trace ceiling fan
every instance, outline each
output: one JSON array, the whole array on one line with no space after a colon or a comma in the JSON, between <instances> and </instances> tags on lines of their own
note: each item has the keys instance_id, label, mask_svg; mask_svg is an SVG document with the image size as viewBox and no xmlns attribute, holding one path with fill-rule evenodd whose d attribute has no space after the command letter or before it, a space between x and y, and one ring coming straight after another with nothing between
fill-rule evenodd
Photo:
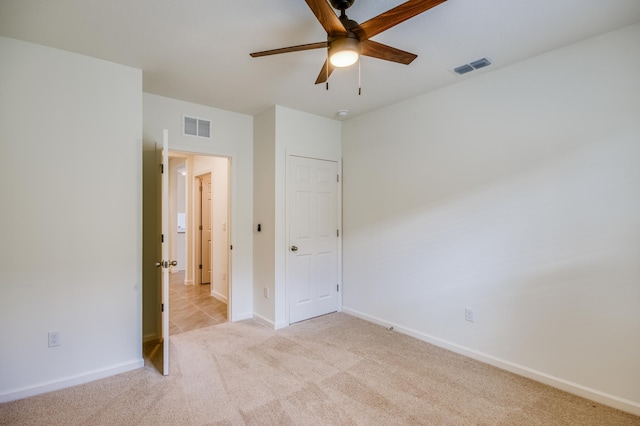
<instances>
[{"instance_id":1,"label":"ceiling fan","mask_svg":"<svg viewBox=\"0 0 640 426\"><path fill-rule=\"evenodd\" d=\"M370 40L370 38L394 26L442 3L447 0L409 0L361 24L348 18L344 11L353 5L355 0L330 0L331 6L324 0L305 0L316 17L327 33L327 41L293 46L258 52L251 53L250 57L258 57L284 53L322 48L328 48L328 57L317 78L315 84L326 82L335 68L349 66L357 62L360 55L367 56L408 65L415 59L417 55ZM341 12L339 18L332 9L332 6Z\"/></svg>"}]
</instances>

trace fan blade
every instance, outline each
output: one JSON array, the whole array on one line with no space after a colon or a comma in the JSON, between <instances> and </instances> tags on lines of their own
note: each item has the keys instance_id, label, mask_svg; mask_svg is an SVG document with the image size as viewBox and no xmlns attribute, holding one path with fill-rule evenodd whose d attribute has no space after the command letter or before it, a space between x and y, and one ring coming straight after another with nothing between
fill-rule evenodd
<instances>
[{"instance_id":1,"label":"fan blade","mask_svg":"<svg viewBox=\"0 0 640 426\"><path fill-rule=\"evenodd\" d=\"M251 57L258 57L271 55L292 52L308 50L320 48L325 48L329 45L326 41L324 42L312 43L282 48L264 51L251 53L250 54Z\"/></svg>"},{"instance_id":2,"label":"fan blade","mask_svg":"<svg viewBox=\"0 0 640 426\"><path fill-rule=\"evenodd\" d=\"M369 40L361 41L361 55L372 57L384 60L391 61L407 65L411 63L417 56L417 55L389 46Z\"/></svg>"},{"instance_id":3,"label":"fan blade","mask_svg":"<svg viewBox=\"0 0 640 426\"><path fill-rule=\"evenodd\" d=\"M327 33L332 36L339 35L347 35L347 31L344 27L340 20L326 0L306 0L306 2L316 17Z\"/></svg>"},{"instance_id":4,"label":"fan blade","mask_svg":"<svg viewBox=\"0 0 640 426\"><path fill-rule=\"evenodd\" d=\"M331 74L335 68L327 59L324 64L319 74L315 83L316 84L318 84L326 82Z\"/></svg>"},{"instance_id":5,"label":"fan blade","mask_svg":"<svg viewBox=\"0 0 640 426\"><path fill-rule=\"evenodd\" d=\"M438 5L447 0L410 0L377 16L365 22L352 30L359 38L362 42L386 30Z\"/></svg>"}]
</instances>

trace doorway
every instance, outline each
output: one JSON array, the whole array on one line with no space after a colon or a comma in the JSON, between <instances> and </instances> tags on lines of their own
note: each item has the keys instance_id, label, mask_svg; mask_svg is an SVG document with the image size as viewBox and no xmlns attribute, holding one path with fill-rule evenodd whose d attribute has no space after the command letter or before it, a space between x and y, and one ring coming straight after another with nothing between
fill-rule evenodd
<instances>
[{"instance_id":1,"label":"doorway","mask_svg":"<svg viewBox=\"0 0 640 426\"><path fill-rule=\"evenodd\" d=\"M228 158L192 154L170 151L169 155L170 191L170 222L169 245L173 258L178 259L178 264L170 271L169 290L170 309L169 314L169 334L172 335L225 322L229 319L228 297L230 284L229 269L229 211L230 187L229 183L230 169L230 162Z\"/></svg>"},{"instance_id":2,"label":"doorway","mask_svg":"<svg viewBox=\"0 0 640 426\"><path fill-rule=\"evenodd\" d=\"M163 131L162 145L157 142L143 144L142 160L143 178L142 202L143 206L143 238L142 309L143 353L146 359L164 375L169 374L169 343L171 334L218 324L232 317L233 306L232 292L231 261L230 228L232 190L231 167L233 157L213 156L170 151L168 129ZM219 239L226 245L219 250L220 256L211 255L221 263L220 272L225 279L225 286L218 291L225 298L221 308L208 309L199 299L214 300L211 289L204 294L190 294L190 300L185 300L185 293L200 287L194 285L193 188L193 176L208 172L212 172L212 183L218 182L218 189L215 194L212 188L212 204L225 213L216 215L224 219L225 239ZM176 327L176 314L183 313L189 315L194 312L193 305L201 313L208 315L205 321L192 320L191 324ZM212 228L212 246L215 246L215 228ZM178 200L183 200L184 207L178 209ZM176 289L184 293L171 292L170 284ZM170 156L175 167L170 167ZM179 180L185 183L179 185Z\"/></svg>"}]
</instances>

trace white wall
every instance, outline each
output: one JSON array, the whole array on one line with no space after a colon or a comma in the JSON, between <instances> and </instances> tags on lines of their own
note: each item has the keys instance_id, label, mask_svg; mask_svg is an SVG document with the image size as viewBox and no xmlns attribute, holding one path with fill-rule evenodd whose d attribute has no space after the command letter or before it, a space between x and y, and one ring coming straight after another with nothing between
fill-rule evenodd
<instances>
[{"instance_id":1,"label":"white wall","mask_svg":"<svg viewBox=\"0 0 640 426\"><path fill-rule=\"evenodd\" d=\"M275 148L275 116L276 108L275 106L254 117L254 240L254 271L253 282L254 316L273 323L275 316L275 306L273 300L275 285ZM264 296L264 288L268 289L269 299ZM257 224L261 224L261 232L257 232Z\"/></svg>"},{"instance_id":2,"label":"white wall","mask_svg":"<svg viewBox=\"0 0 640 426\"><path fill-rule=\"evenodd\" d=\"M254 161L256 173L256 195L255 224L259 223L263 224L263 232L254 234L256 263L260 270L260 274L256 271L254 283L254 291L256 314L278 328L288 325L288 310L286 292L287 258L288 250L288 231L286 217L286 182L287 156L293 155L337 161L339 169L341 165L341 122L276 105L272 108L257 116L255 123L255 156ZM264 287L269 288L270 298L265 300Z\"/></svg>"},{"instance_id":3,"label":"white wall","mask_svg":"<svg viewBox=\"0 0 640 426\"><path fill-rule=\"evenodd\" d=\"M456 85L349 120L343 124L344 186L344 310L452 349L618 407L640 414L640 97L640 25L636 25L467 80ZM464 322L464 307L475 308L476 322Z\"/></svg>"},{"instance_id":4,"label":"white wall","mask_svg":"<svg viewBox=\"0 0 640 426\"><path fill-rule=\"evenodd\" d=\"M230 158L231 212L230 242L233 246L231 261L231 320L235 321L251 317L253 310L252 284L253 274L252 246L253 242L252 230L253 214L253 117L246 115L222 110L145 93L143 97L144 143L149 144L162 140L162 130L166 128L169 132L169 145L171 150L199 154L225 156ZM212 120L212 139L205 139L182 135L182 114Z\"/></svg>"},{"instance_id":5,"label":"white wall","mask_svg":"<svg viewBox=\"0 0 640 426\"><path fill-rule=\"evenodd\" d=\"M228 236L228 188L229 162L227 158L215 157L215 162L212 177L212 201L213 205L212 232L213 245L212 250L213 259L212 266L213 270L211 289L212 295L226 303L228 300L228 284L227 271L229 247Z\"/></svg>"},{"instance_id":6,"label":"white wall","mask_svg":"<svg viewBox=\"0 0 640 426\"><path fill-rule=\"evenodd\" d=\"M185 191L186 187L185 176L179 172L185 168L186 158L172 157L169 160L169 228L172 236L169 240L170 247L169 252L170 260L177 260L177 265L170 268L172 272L182 271L186 269L186 236L184 231L178 231L178 213L185 213L186 202Z\"/></svg>"},{"instance_id":7,"label":"white wall","mask_svg":"<svg viewBox=\"0 0 640 426\"><path fill-rule=\"evenodd\" d=\"M2 266L0 276L0 402L59 388L142 366L141 345L141 189L142 75L140 70L37 45L0 37L0 173L2 206L0 224ZM61 346L49 348L47 336L50 331L59 331Z\"/></svg>"}]
</instances>

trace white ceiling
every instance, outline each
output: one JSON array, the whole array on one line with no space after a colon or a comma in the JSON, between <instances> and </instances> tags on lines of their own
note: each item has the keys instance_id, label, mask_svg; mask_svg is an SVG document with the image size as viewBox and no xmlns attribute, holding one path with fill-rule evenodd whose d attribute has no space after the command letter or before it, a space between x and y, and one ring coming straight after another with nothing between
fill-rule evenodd
<instances>
[{"instance_id":1,"label":"white ceiling","mask_svg":"<svg viewBox=\"0 0 640 426\"><path fill-rule=\"evenodd\" d=\"M418 58L408 66L366 57L361 60L362 95L358 96L358 66L337 70L331 75L329 90L314 83L327 54L321 49L257 58L249 57L251 52L327 40L326 33L303 0L0 0L0 35L63 49L143 69L143 91L247 114L255 114L275 104L332 118L339 109L351 110L350 117L430 91L614 29L640 22L640 0L450 0L371 39L417 54ZM357 0L347 12L349 17L361 23L399 4L405 0ZM452 68L486 56L493 60L493 66L460 77L450 72Z\"/></svg>"}]
</instances>

